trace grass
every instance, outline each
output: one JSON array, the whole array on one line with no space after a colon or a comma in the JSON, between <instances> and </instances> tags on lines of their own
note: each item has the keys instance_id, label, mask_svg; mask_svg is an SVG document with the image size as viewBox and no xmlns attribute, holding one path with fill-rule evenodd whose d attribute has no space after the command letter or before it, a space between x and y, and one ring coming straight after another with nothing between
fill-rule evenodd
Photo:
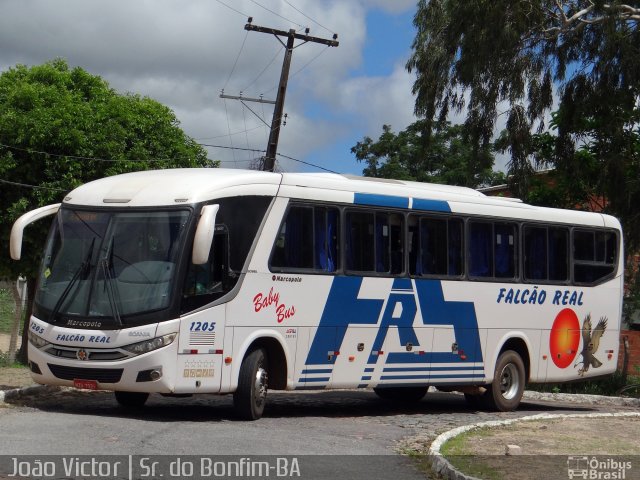
<instances>
[{"instance_id":1,"label":"grass","mask_svg":"<svg viewBox=\"0 0 640 480\"><path fill-rule=\"evenodd\" d=\"M490 431L489 427L485 427L468 431L449 440L442 446L441 453L457 470L474 477L490 480L497 480L503 478L500 472L485 463L482 458L470 455L467 445L467 440L472 437L487 435Z\"/></svg>"},{"instance_id":2,"label":"grass","mask_svg":"<svg viewBox=\"0 0 640 480\"><path fill-rule=\"evenodd\" d=\"M27 368L27 366L22 364L15 361L11 363L10 364L9 357L9 353L7 352L0 352L0 368L8 367L11 368Z\"/></svg>"},{"instance_id":3,"label":"grass","mask_svg":"<svg viewBox=\"0 0 640 480\"><path fill-rule=\"evenodd\" d=\"M0 333L11 333L12 328L15 316L15 307L14 300L12 296L10 291L6 289L0 289Z\"/></svg>"},{"instance_id":4,"label":"grass","mask_svg":"<svg viewBox=\"0 0 640 480\"><path fill-rule=\"evenodd\" d=\"M640 375L637 366L635 374L627 374L626 379L620 371L615 372L612 376L599 380L590 380L581 382L577 382L556 384L532 384L527 386L527 389L541 392L560 393L587 394L613 396L617 396L622 388L627 385L640 384ZM636 389L627 393L627 396L640 396L640 389Z\"/></svg>"}]
</instances>

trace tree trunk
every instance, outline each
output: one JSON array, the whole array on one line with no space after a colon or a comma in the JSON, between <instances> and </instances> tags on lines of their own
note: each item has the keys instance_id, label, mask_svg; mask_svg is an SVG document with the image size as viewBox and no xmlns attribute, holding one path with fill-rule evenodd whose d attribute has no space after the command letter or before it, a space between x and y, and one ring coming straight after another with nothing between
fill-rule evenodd
<instances>
[{"instance_id":1,"label":"tree trunk","mask_svg":"<svg viewBox=\"0 0 640 480\"><path fill-rule=\"evenodd\" d=\"M26 365L28 362L28 357L27 353L29 324L33 308L33 301L35 292L36 278L27 278L27 298L25 311L23 317L22 344L17 356L18 363L19 362Z\"/></svg>"},{"instance_id":2,"label":"tree trunk","mask_svg":"<svg viewBox=\"0 0 640 480\"><path fill-rule=\"evenodd\" d=\"M17 338L19 334L22 321L22 302L16 285L10 288L14 305L14 315L13 324L11 329L9 345L7 355L8 353L8 363L13 364L16 359L16 352Z\"/></svg>"}]
</instances>

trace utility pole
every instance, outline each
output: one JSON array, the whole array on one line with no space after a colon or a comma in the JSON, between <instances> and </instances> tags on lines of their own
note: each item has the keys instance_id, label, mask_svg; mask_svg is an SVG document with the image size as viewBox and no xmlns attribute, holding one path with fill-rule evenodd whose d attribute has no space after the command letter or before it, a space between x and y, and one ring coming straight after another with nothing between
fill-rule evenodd
<instances>
[{"instance_id":1,"label":"utility pole","mask_svg":"<svg viewBox=\"0 0 640 480\"><path fill-rule=\"evenodd\" d=\"M337 34L333 34L333 39L326 39L310 36L308 27L303 35L292 29L286 31L258 26L252 24L252 17L249 17L248 22L245 26L245 30L271 34L285 47L285 52L273 115L267 149L262 169L268 171L274 171L280 129L282 122L283 111L291 61L294 45L296 39L304 41L297 46L308 42L324 44L330 47L336 47L340 44L337 40ZM287 40L286 44L279 38L284 36Z\"/></svg>"}]
</instances>

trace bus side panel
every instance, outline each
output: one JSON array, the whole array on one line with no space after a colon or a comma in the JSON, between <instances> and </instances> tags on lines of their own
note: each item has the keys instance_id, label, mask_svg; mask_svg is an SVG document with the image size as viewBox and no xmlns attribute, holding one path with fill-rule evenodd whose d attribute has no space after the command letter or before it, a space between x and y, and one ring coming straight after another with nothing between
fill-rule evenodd
<instances>
[{"instance_id":1,"label":"bus side panel","mask_svg":"<svg viewBox=\"0 0 640 480\"><path fill-rule=\"evenodd\" d=\"M310 342L310 335L315 335L321 316L326 304L332 278L318 275L257 273L253 272L246 274L242 287L242 292L227 305L227 325L234 328L233 352L225 350L225 355L233 353L232 373L229 386L232 392L235 388L242 358L246 349L256 337L255 332L260 331L268 336L280 339L288 360L287 373L289 387L304 386L308 371L310 367L306 360ZM320 356L318 370L326 369L328 347ZM335 337L335 325L331 325L332 330L331 345ZM316 381L311 382L324 387L327 382ZM295 356L299 344L301 353ZM329 335L323 328L324 336Z\"/></svg>"},{"instance_id":2,"label":"bus side panel","mask_svg":"<svg viewBox=\"0 0 640 480\"><path fill-rule=\"evenodd\" d=\"M619 297L621 296L619 278L598 287L578 289L583 295L578 305L564 305L566 297L563 292L554 315L549 323L550 327L543 332L542 353L548 357L546 382L563 381L569 379L582 379L614 373L617 368L621 315ZM571 299L571 292L567 298Z\"/></svg>"},{"instance_id":3,"label":"bus side panel","mask_svg":"<svg viewBox=\"0 0 640 480\"><path fill-rule=\"evenodd\" d=\"M448 283L447 298L459 300L473 299L477 314L479 327L488 329L488 341L485 356L488 381L492 380L496 360L500 350L509 339L521 338L527 346L530 362L530 382L566 381L613 373L616 369L620 315L620 287L619 278L597 287L518 284L514 283L466 282ZM583 363L585 344L587 349L586 354L589 366L585 369ZM595 349L594 360L590 358L589 343Z\"/></svg>"}]
</instances>

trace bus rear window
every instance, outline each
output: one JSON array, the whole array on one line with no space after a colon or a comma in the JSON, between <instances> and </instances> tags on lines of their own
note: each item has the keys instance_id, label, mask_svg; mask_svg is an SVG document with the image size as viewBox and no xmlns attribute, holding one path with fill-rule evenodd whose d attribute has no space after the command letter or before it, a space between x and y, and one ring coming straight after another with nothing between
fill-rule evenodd
<instances>
[{"instance_id":1,"label":"bus rear window","mask_svg":"<svg viewBox=\"0 0 640 480\"><path fill-rule=\"evenodd\" d=\"M614 273L617 256L617 246L618 242L616 234L610 231L586 230L580 230L576 229L573 233L574 275L574 283L585 284L592 284L602 280Z\"/></svg>"}]
</instances>

